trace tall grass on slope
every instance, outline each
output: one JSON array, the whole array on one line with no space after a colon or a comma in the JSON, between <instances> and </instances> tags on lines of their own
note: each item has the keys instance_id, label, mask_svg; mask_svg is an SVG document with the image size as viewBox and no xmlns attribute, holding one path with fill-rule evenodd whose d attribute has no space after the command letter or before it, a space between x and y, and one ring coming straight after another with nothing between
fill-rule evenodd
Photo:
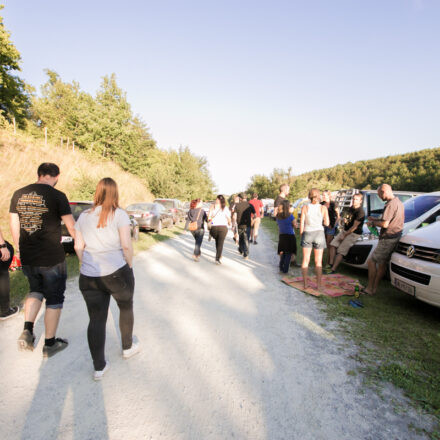
<instances>
[{"instance_id":1,"label":"tall grass on slope","mask_svg":"<svg viewBox=\"0 0 440 440\"><path fill-rule=\"evenodd\" d=\"M104 177L112 177L118 183L120 194L120 203L123 208L132 202L151 201L153 196L144 182L139 178L123 170L116 164L104 158L97 158L81 151L72 151L72 147L68 148L49 144L45 146L43 141L28 136L21 133L14 135L9 131L0 128L0 165L2 180L2 190L0 194L0 225L8 238L9 236L7 221L10 198L15 190L23 186L36 181L36 173L39 164L43 162L54 162L60 167L61 173L57 188L66 193L70 200L91 200L97 182Z\"/></svg>"}]
</instances>

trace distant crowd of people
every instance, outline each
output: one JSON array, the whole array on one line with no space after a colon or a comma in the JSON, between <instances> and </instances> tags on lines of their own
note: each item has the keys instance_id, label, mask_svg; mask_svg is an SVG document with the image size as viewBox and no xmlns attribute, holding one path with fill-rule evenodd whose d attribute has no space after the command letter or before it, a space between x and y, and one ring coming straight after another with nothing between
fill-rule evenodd
<instances>
[{"instance_id":1,"label":"distant crowd of people","mask_svg":"<svg viewBox=\"0 0 440 440\"><path fill-rule=\"evenodd\" d=\"M100 380L110 366L105 356L106 321L111 297L115 299L120 311L121 354L126 360L140 351L139 343L133 339L133 298L135 282L132 266L133 258L129 216L119 205L118 186L112 178L104 178L97 184L92 207L82 213L75 223L66 194L55 189L61 172L55 163L42 163L37 170L38 181L19 189L13 194L10 204L10 228L14 246L6 242L0 230L0 319L7 319L17 314L20 309L10 306L9 266L20 265L29 282L30 291L25 298L23 330L18 339L19 350L34 350L34 324L44 299L46 307L44 322L45 328L44 357L50 357L68 347L68 340L56 336L64 301L67 273L64 248L61 243L61 221L65 224L74 241L74 247L80 262L79 288L83 296L89 315L87 337L94 368L93 379ZM283 184L274 203L274 214L279 230L278 250L280 271L287 274L291 264L296 264L297 246L295 231L299 228L303 258L301 266L304 290L309 287L308 268L313 250L318 290L322 288L323 250L329 248L326 272L333 275L349 250L361 235L365 217L362 194L355 194L352 205L342 217L329 191L320 192L316 187L309 191L309 203L303 206L298 219L294 217L289 198L289 185ZM195 242L193 257L197 263L200 259L206 227L215 243L215 263L221 266L224 245L229 229L243 259L249 260L250 242L257 246L260 223L264 213L263 204L256 193L248 202L246 194L239 193L227 207L224 195L218 195L208 212L204 210L200 199L192 200L187 215L185 229L191 233ZM364 293L374 294L386 271L388 262L403 230L404 218L403 204L393 193L390 185L384 184L378 188L378 196L387 203L381 218L367 217L369 227L380 227L379 243L368 262L368 285L363 288Z\"/></svg>"},{"instance_id":2,"label":"distant crowd of people","mask_svg":"<svg viewBox=\"0 0 440 440\"><path fill-rule=\"evenodd\" d=\"M321 193L318 189L313 188L308 193L309 203L303 205L300 215L300 224L299 228L303 257L301 265L304 291L308 288L308 268L313 248L318 291L322 289L323 250L328 247L328 260L325 268L327 274L335 274L338 267L353 245L361 238L366 215L363 206L363 197L361 193L354 194L352 204L345 213L343 218L331 196L331 192L326 190ZM374 295L377 291L380 281L385 275L390 258L402 234L405 219L403 203L393 194L391 186L387 184L381 184L378 189L378 195L386 204L381 218L367 217L367 225L371 228L380 227L379 242L368 261L368 285L360 289L363 293ZM288 199L289 189L288 184L282 184L274 205L274 214L278 224L279 232L278 252L280 256L279 269L284 273L288 273L291 260L296 258L296 247L295 230L298 226Z\"/></svg>"}]
</instances>

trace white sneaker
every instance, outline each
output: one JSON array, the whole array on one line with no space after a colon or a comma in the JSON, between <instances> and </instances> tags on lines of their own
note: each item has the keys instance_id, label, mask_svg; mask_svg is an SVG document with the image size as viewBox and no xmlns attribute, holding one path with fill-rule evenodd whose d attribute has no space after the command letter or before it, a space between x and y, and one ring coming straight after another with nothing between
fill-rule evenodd
<instances>
[{"instance_id":1,"label":"white sneaker","mask_svg":"<svg viewBox=\"0 0 440 440\"><path fill-rule=\"evenodd\" d=\"M124 359L128 359L140 352L140 346L138 342L133 342L132 345L133 346L129 349L123 350L123 351L122 355Z\"/></svg>"},{"instance_id":2,"label":"white sneaker","mask_svg":"<svg viewBox=\"0 0 440 440\"><path fill-rule=\"evenodd\" d=\"M95 369L94 373L93 378L95 381L100 381L104 375L108 370L110 367L110 365L108 361L106 361L106 364L103 370L97 371Z\"/></svg>"}]
</instances>

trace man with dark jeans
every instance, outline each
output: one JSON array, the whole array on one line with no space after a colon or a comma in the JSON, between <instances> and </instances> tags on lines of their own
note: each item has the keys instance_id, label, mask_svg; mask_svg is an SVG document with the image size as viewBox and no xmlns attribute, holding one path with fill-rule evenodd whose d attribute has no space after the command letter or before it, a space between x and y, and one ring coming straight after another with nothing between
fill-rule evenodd
<instances>
[{"instance_id":1,"label":"man with dark jeans","mask_svg":"<svg viewBox=\"0 0 440 440\"><path fill-rule=\"evenodd\" d=\"M240 202L236 205L234 215L237 223L239 239L239 252L243 255L244 259L248 259L249 251L249 242L251 227L252 215L256 214L253 206L247 201L245 194L241 193L240 192L239 197Z\"/></svg>"},{"instance_id":2,"label":"man with dark jeans","mask_svg":"<svg viewBox=\"0 0 440 440\"><path fill-rule=\"evenodd\" d=\"M33 350L35 337L33 333L34 323L42 304L43 299L46 299L46 311L44 319L45 327L45 344L43 348L43 357L49 357L66 348L68 341L55 337L63 305L67 274L64 249L61 243L61 221L64 222L71 236L75 237L74 221L66 195L54 188L58 181L60 172L58 166L52 163L42 163L38 169L38 181L16 191L11 199L10 210L10 225L16 253L20 255L23 266L23 272L29 281L30 291L25 300L25 318L24 329L18 340L18 349L23 350Z\"/></svg>"},{"instance_id":3,"label":"man with dark jeans","mask_svg":"<svg viewBox=\"0 0 440 440\"><path fill-rule=\"evenodd\" d=\"M4 240L1 230L0 231L0 320L5 320L17 315L19 311L19 306L10 307L10 280L8 271L14 254L14 250L10 244Z\"/></svg>"}]
</instances>

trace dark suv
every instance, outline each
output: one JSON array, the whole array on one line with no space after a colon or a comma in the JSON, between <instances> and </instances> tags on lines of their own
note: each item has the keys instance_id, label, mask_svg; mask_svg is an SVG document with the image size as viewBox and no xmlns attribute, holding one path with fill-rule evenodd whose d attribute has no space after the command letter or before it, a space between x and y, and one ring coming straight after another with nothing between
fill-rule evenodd
<instances>
[{"instance_id":1,"label":"dark suv","mask_svg":"<svg viewBox=\"0 0 440 440\"><path fill-rule=\"evenodd\" d=\"M61 221L61 242L66 253L74 253L74 241L67 229L63 221ZM93 206L93 202L89 201L73 201L69 202L71 209L75 222L77 221L81 213L86 210ZM137 241L139 237L139 227L135 219L130 215L131 225L131 236L134 241Z\"/></svg>"}]
</instances>

